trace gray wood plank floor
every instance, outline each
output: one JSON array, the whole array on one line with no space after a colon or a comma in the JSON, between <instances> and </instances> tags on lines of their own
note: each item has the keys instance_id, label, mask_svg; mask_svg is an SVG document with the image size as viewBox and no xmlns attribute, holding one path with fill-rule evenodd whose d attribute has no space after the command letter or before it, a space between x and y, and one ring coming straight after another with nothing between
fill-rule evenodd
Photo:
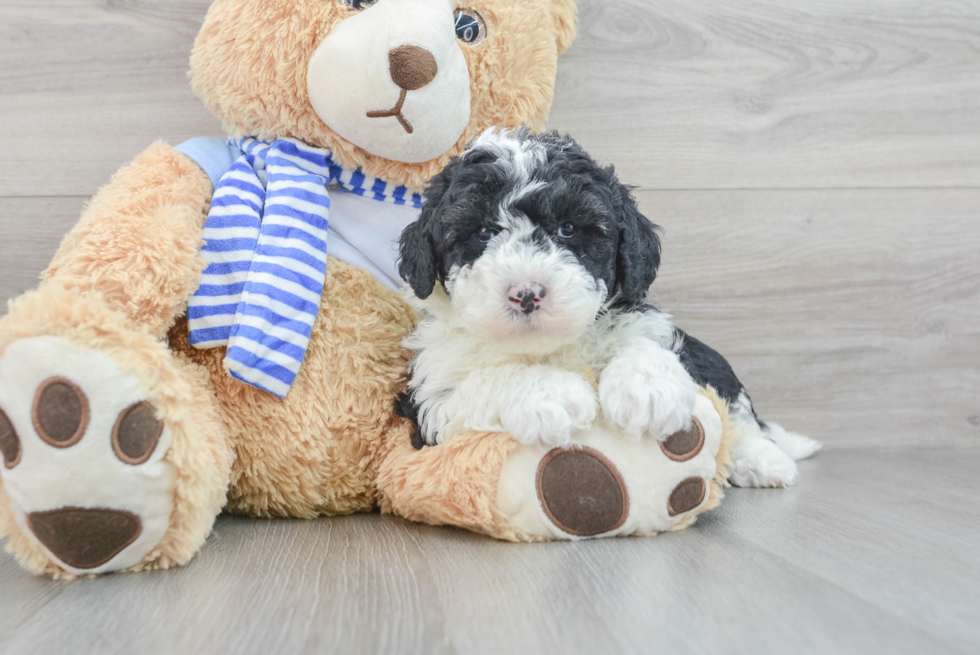
<instances>
[{"instance_id":1,"label":"gray wood plank floor","mask_svg":"<svg viewBox=\"0 0 980 655\"><path fill-rule=\"evenodd\" d=\"M580 0L581 36L561 61L552 127L569 132L637 187L642 210L665 229L664 266L654 291L679 324L729 356L765 416L825 441L827 448L802 466L801 484L787 491L733 490L724 504L689 531L650 539L514 546L449 528L432 528L374 514L316 521L257 521L223 516L199 557L183 570L64 583L26 576L8 554L0 554L0 653L529 652L977 652L980 648L980 212L980 0L713 0L699 3L659 0ZM8 136L0 163L0 303L29 289L91 194L150 141L220 134L220 126L191 94L185 78L189 48L210 0L0 0L0 113Z\"/></svg>"},{"instance_id":2,"label":"gray wood plank floor","mask_svg":"<svg viewBox=\"0 0 980 655\"><path fill-rule=\"evenodd\" d=\"M802 466L803 482L788 491L732 490L725 504L688 531L646 539L524 545L501 544L460 530L411 524L396 518L368 515L303 522L220 518L214 535L196 560L183 570L64 583L41 581L0 563L0 650L6 653L184 653L442 653L662 652L933 653L976 652L980 639L980 520L979 483L963 479L980 465L980 449L899 448L828 451Z\"/></svg>"}]
</instances>

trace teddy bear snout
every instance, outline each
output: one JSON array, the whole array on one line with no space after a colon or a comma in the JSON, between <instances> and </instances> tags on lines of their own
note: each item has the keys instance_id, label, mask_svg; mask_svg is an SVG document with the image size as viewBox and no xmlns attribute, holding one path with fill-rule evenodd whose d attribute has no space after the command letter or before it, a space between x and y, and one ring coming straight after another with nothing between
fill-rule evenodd
<instances>
[{"instance_id":1,"label":"teddy bear snout","mask_svg":"<svg viewBox=\"0 0 980 655\"><path fill-rule=\"evenodd\" d=\"M424 48L413 45L403 45L389 50L389 57L390 75L395 84L401 88L408 91L416 90L429 84L436 76L438 72L437 62L433 54Z\"/></svg>"},{"instance_id":2,"label":"teddy bear snout","mask_svg":"<svg viewBox=\"0 0 980 655\"><path fill-rule=\"evenodd\" d=\"M339 136L375 156L405 163L420 163L432 160L456 147L471 119L471 84L469 64L457 37L453 19L456 0L386 0L370 4L370 8L347 16L323 39L310 59L307 77L308 97L315 112L324 123Z\"/></svg>"}]
</instances>

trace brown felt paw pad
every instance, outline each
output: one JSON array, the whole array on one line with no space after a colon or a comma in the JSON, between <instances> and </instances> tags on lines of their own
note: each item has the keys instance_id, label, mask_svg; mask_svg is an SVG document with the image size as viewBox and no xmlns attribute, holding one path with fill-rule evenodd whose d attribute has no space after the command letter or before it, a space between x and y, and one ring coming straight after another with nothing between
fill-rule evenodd
<instances>
[{"instance_id":1,"label":"brown felt paw pad","mask_svg":"<svg viewBox=\"0 0 980 655\"><path fill-rule=\"evenodd\" d=\"M87 397L75 384L63 378L56 377L47 380L41 384L36 393L32 410L33 424L40 438L50 445L57 448L68 448L78 443L84 435L89 421L90 411Z\"/></svg>"},{"instance_id":2,"label":"brown felt paw pad","mask_svg":"<svg viewBox=\"0 0 980 655\"><path fill-rule=\"evenodd\" d=\"M613 464L599 452L589 448L554 449L544 457L538 467L537 488L539 499L546 514L554 524L567 533L578 536L592 536L611 531L623 525L629 513L629 496L622 476Z\"/></svg>"},{"instance_id":3,"label":"brown felt paw pad","mask_svg":"<svg viewBox=\"0 0 980 655\"><path fill-rule=\"evenodd\" d=\"M108 562L136 540L142 532L142 523L136 515L126 511L103 509L86 509L67 507L55 510L28 514L29 526L40 542L60 560L71 567L83 570L94 569Z\"/></svg>"},{"instance_id":4,"label":"brown felt paw pad","mask_svg":"<svg viewBox=\"0 0 980 655\"><path fill-rule=\"evenodd\" d=\"M84 435L90 419L90 407L87 397L78 386L63 378L50 378L40 385L36 393L32 413L34 427L43 441L57 448L68 448L78 443ZM134 404L122 411L117 419L111 436L113 449L117 457L126 464L135 465L144 464L152 455L164 430L164 423L156 417L156 410L150 402L143 401ZM9 419L0 412L0 445L8 468L12 468L20 459L20 445Z\"/></svg>"},{"instance_id":5,"label":"brown felt paw pad","mask_svg":"<svg viewBox=\"0 0 980 655\"><path fill-rule=\"evenodd\" d=\"M112 433L112 443L114 451L118 458L125 463L132 465L138 465L146 462L154 451L164 428L164 423L156 417L156 409L148 402L144 401L130 406L119 415Z\"/></svg>"},{"instance_id":6,"label":"brown felt paw pad","mask_svg":"<svg viewBox=\"0 0 980 655\"><path fill-rule=\"evenodd\" d=\"M661 448L664 454L670 459L677 462L685 462L697 456L701 451L705 442L705 433L702 425L698 419L694 418L691 428L673 434L661 443Z\"/></svg>"},{"instance_id":7,"label":"brown felt paw pad","mask_svg":"<svg viewBox=\"0 0 980 655\"><path fill-rule=\"evenodd\" d=\"M0 409L0 453L2 453L5 465L7 469L12 469L20 462L22 451L21 443L12 423L2 409Z\"/></svg>"},{"instance_id":8,"label":"brown felt paw pad","mask_svg":"<svg viewBox=\"0 0 980 655\"><path fill-rule=\"evenodd\" d=\"M691 477L682 481L675 487L670 496L668 502L668 514L672 517L694 509L700 505L705 498L706 490L706 486L705 481L701 478L695 477Z\"/></svg>"}]
</instances>

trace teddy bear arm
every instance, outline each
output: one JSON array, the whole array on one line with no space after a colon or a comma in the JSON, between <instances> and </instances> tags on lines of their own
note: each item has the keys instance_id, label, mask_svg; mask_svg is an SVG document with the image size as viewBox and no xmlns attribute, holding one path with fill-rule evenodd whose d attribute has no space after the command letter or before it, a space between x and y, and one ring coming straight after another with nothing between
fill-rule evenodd
<instances>
[{"instance_id":1,"label":"teddy bear arm","mask_svg":"<svg viewBox=\"0 0 980 655\"><path fill-rule=\"evenodd\" d=\"M197 164L165 143L157 142L115 174L111 181L99 191L86 208L79 222L64 239L51 264L41 277L46 282L87 293L99 293L110 308L123 314L134 324L145 328L161 339L184 310L188 298L197 286L205 263L199 256L202 228L212 192L211 179Z\"/></svg>"}]
</instances>

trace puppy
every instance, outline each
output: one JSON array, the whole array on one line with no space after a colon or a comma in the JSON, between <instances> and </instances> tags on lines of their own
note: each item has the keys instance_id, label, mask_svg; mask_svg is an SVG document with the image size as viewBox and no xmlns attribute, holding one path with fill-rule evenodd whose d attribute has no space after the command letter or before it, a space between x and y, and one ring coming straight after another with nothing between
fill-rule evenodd
<instances>
[{"instance_id":1,"label":"puppy","mask_svg":"<svg viewBox=\"0 0 980 655\"><path fill-rule=\"evenodd\" d=\"M533 136L524 130L485 132L428 184L421 216L401 235L399 272L415 293L412 301L424 316L407 345L415 351L408 392L398 400L398 412L416 422L415 446L434 445L468 431L505 431L521 442L565 446L597 419L617 427L628 439L663 439L690 426L698 385L711 385L728 402L742 437L733 452L732 482L741 486L787 486L798 476L795 460L810 455L820 446L817 442L757 419L750 398L723 356L679 329L646 298L659 268L661 247L656 226L641 215L628 188L619 183L612 167L602 168L573 140L554 133Z\"/></svg>"}]
</instances>

